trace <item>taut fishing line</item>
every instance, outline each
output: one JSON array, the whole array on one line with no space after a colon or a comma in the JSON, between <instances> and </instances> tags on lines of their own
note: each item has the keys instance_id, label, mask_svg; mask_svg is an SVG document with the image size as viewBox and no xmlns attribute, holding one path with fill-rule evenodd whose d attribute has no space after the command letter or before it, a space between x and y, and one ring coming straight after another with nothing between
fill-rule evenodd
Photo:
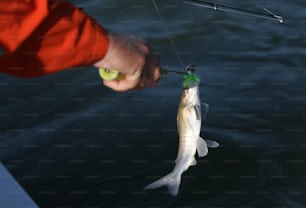
<instances>
[{"instance_id":1,"label":"taut fishing line","mask_svg":"<svg viewBox=\"0 0 306 208\"><path fill-rule=\"evenodd\" d=\"M183 63L179 53L175 45L172 37L169 32L168 28L164 20L163 19L158 7L155 1L156 0L152 0L152 2L157 13L164 28L167 36L170 41L170 42L175 53L182 68L183 68Z\"/></svg>"}]
</instances>

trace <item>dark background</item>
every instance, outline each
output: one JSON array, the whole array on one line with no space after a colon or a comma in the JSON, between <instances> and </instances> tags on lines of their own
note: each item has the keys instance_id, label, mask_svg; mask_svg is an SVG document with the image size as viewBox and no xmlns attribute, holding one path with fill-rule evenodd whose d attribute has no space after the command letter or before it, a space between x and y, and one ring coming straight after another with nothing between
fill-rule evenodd
<instances>
[{"instance_id":1,"label":"dark background","mask_svg":"<svg viewBox=\"0 0 306 208\"><path fill-rule=\"evenodd\" d=\"M108 29L134 34L147 39L154 48L161 52L162 63L180 71L182 67L169 41L170 35L184 64L194 63L201 78L200 92L202 101L211 105L208 116L202 127L202 136L220 142L220 148L210 150L208 156L198 160L198 165L189 169L183 177L179 195L175 198L170 196L165 188L147 192L141 191L144 186L171 171L177 154L178 136L176 130L176 113L181 91L182 78L176 74L161 78L158 87L125 93L116 93L102 86L98 73L92 68L76 68L52 75L35 79L20 79L0 74L0 159L40 207L84 207L88 208L107 207L185 207L266 207L277 208L306 206L306 141L306 102L305 98L306 76L305 70L306 40L306 2L299 0L258 2L285 18L285 23L194 7L182 4L177 1L157 1L166 29L161 22L151 1L137 0L120 1L74 0L74 4L81 7ZM260 11L252 1L223 1L215 2Z\"/></svg>"}]
</instances>

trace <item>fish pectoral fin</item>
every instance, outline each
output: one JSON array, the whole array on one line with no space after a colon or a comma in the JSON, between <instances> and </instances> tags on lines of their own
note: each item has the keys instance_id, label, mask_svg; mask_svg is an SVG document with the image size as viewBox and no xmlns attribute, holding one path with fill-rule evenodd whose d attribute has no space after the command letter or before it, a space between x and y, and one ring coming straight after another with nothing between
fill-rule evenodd
<instances>
[{"instance_id":1,"label":"fish pectoral fin","mask_svg":"<svg viewBox=\"0 0 306 208\"><path fill-rule=\"evenodd\" d=\"M198 136L197 143L197 152L199 156L199 157L203 157L207 155L208 151L208 149L206 143L203 138L199 137Z\"/></svg>"},{"instance_id":2,"label":"fish pectoral fin","mask_svg":"<svg viewBox=\"0 0 306 208\"><path fill-rule=\"evenodd\" d=\"M211 140L205 140L206 144L209 148L215 148L219 147L219 143L215 141Z\"/></svg>"}]
</instances>

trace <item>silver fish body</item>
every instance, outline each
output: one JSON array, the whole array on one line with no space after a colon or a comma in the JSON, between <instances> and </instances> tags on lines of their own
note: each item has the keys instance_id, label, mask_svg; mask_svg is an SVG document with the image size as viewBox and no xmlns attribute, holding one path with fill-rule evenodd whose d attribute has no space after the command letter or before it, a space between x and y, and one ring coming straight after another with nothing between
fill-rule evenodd
<instances>
[{"instance_id":1,"label":"silver fish body","mask_svg":"<svg viewBox=\"0 0 306 208\"><path fill-rule=\"evenodd\" d=\"M208 151L207 146L214 148L220 145L216 142L207 140L205 141L200 137L201 125L202 120L201 105L199 97L198 84L190 88L184 89L182 93L177 115L177 125L179 136L179 145L178 154L176 160L176 164L172 172L160 179L148 185L144 188L145 190L158 188L162 186L167 186L169 191L172 196L176 196L178 193L182 175L189 167L197 164L195 157L196 152L198 152L199 157L203 157L207 155ZM206 103L204 106L204 118L208 111L208 106Z\"/></svg>"}]
</instances>

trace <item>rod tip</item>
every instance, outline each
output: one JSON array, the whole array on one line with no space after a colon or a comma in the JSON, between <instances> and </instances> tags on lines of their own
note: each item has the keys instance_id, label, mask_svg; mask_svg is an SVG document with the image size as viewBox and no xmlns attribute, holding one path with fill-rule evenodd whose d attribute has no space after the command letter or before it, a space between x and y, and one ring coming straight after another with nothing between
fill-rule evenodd
<instances>
[{"instance_id":1,"label":"rod tip","mask_svg":"<svg viewBox=\"0 0 306 208\"><path fill-rule=\"evenodd\" d=\"M283 17L279 16L275 16L280 23L284 23L284 21Z\"/></svg>"}]
</instances>

